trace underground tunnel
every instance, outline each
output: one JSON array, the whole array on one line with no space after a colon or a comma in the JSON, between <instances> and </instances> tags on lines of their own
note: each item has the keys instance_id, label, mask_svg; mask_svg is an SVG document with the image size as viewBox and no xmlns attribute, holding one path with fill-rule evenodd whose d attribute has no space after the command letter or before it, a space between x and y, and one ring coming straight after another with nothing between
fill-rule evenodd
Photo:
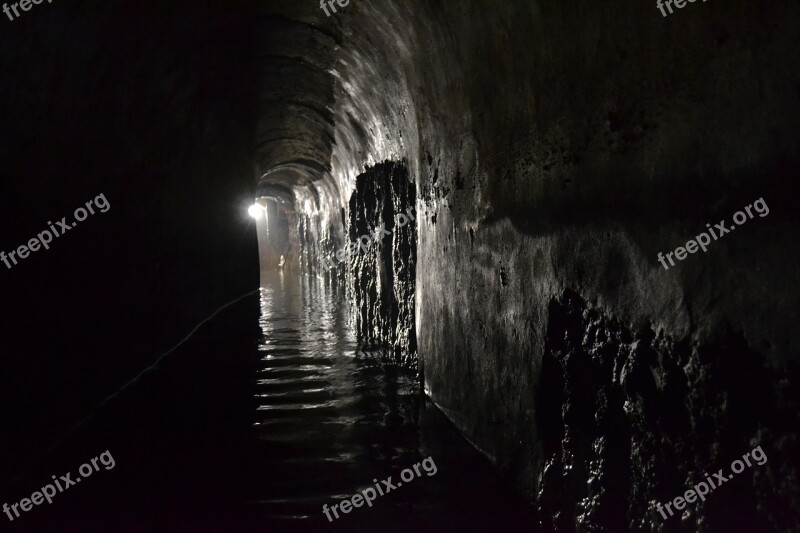
<instances>
[{"instance_id":1,"label":"underground tunnel","mask_svg":"<svg viewBox=\"0 0 800 533\"><path fill-rule=\"evenodd\" d=\"M23 2L4 4L0 22L0 199L5 222L0 227L0 506L1 531L266 531L787 532L800 530L798 348L798 178L800 167L800 6L795 2L508 0L254 0L141 3L123 1Z\"/></svg>"}]
</instances>

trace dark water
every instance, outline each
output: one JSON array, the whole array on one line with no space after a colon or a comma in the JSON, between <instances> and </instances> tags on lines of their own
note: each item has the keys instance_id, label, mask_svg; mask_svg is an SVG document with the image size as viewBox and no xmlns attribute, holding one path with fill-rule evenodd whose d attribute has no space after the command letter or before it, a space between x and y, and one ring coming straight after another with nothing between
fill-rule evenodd
<instances>
[{"instance_id":1,"label":"dark water","mask_svg":"<svg viewBox=\"0 0 800 533\"><path fill-rule=\"evenodd\" d=\"M75 472L81 464L108 449L117 463L113 470L102 470L56 497L53 504L36 507L11 524L0 514L0 530L43 531L532 531L534 522L532 509L497 478L485 459L464 441L439 411L422 396L414 374L380 364L378 355L358 351L343 298L317 279L275 273L263 279L261 293L224 310L154 370L149 372L32 468L3 495L8 503L19 501L50 481L51 475ZM321 510L370 487L390 476L397 488L366 506L355 508L330 523ZM400 472L430 457L430 461L409 482L400 481Z\"/></svg>"},{"instance_id":2,"label":"dark water","mask_svg":"<svg viewBox=\"0 0 800 533\"><path fill-rule=\"evenodd\" d=\"M428 472L419 467L420 475L384 496L378 496L371 507L358 507L334 520L333 525L348 531L460 529L467 530L517 529L529 531L534 521L526 504L502 488L483 459L457 433L439 411L422 397L417 378L410 372L380 364L380 355L359 351L348 320L347 304L323 284L308 279L289 279L278 273L262 281L260 362L258 372L255 430L265 456L272 457L251 502L270 523L294 526L332 527L322 512L323 504L331 505L392 475L392 484L400 482L400 472L429 457Z\"/></svg>"}]
</instances>

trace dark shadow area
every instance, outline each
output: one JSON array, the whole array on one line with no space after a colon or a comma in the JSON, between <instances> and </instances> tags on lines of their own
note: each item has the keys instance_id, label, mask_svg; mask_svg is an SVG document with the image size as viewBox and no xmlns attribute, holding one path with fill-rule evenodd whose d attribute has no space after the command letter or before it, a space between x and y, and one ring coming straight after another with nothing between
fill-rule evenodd
<instances>
[{"instance_id":1,"label":"dark shadow area","mask_svg":"<svg viewBox=\"0 0 800 533\"><path fill-rule=\"evenodd\" d=\"M62 219L70 226L76 210L103 193L111 207L106 213L96 212L9 270L0 264L0 336L3 340L0 397L0 478L8 480L108 395L150 363L213 309L258 285L258 265L253 228L244 213L253 190L252 144L255 92L250 48L254 19L248 5L180 1L145 9L140 3L114 0L107 2L42 3L12 22L3 15L0 48L0 201L4 221L0 228L0 249L10 253Z\"/></svg>"},{"instance_id":2,"label":"dark shadow area","mask_svg":"<svg viewBox=\"0 0 800 533\"><path fill-rule=\"evenodd\" d=\"M20 531L264 531L317 531L324 528L350 532L391 531L477 530L530 531L535 521L532 508L497 477L489 463L464 440L440 412L422 397L413 371L382 365L377 354L360 351L347 322L347 304L317 280L273 273L261 291L260 336L256 326L259 300L255 295L222 312L154 370L113 401L2 496L14 503L51 481L51 475L76 474L81 464L108 450L116 463L112 470L101 469L53 498L54 504L38 506L14 522ZM397 482L401 471L430 456L436 468L376 499L372 506L354 509L329 525L322 512L322 504L332 504L390 476Z\"/></svg>"}]
</instances>

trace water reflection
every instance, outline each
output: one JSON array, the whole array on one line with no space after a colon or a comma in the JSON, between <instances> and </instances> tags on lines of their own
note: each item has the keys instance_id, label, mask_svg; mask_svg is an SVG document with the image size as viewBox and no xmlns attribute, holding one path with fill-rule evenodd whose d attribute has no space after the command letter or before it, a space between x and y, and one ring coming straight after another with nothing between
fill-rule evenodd
<instances>
[{"instance_id":1,"label":"water reflection","mask_svg":"<svg viewBox=\"0 0 800 533\"><path fill-rule=\"evenodd\" d=\"M499 523L531 526L530 509L512 495L497 500L502 489L491 488L496 482L484 460L458 436L441 414L421 397L416 377L408 371L379 364L379 356L359 351L348 320L347 302L320 279L276 272L262 278L259 357L256 381L256 406L253 426L261 455L265 459L250 504L270 524L281 525L282 531L300 526L329 526L322 513L322 504L332 504L372 484L374 478L383 479L432 455L440 469L436 476L419 479L375 502L374 507L358 509L334 522L334 526L350 531L398 530L405 527L461 524L469 530L479 522L475 513L493 525ZM493 508L479 510L475 505L494 501Z\"/></svg>"}]
</instances>

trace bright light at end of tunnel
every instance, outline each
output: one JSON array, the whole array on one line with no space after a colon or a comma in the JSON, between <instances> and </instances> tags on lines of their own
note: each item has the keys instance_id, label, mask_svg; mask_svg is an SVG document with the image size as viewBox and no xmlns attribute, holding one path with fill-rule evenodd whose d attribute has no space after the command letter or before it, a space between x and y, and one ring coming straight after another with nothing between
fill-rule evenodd
<instances>
[{"instance_id":1,"label":"bright light at end of tunnel","mask_svg":"<svg viewBox=\"0 0 800 533\"><path fill-rule=\"evenodd\" d=\"M248 208L248 214L253 218L257 220L263 216L264 212L264 207L258 204L254 204Z\"/></svg>"}]
</instances>

